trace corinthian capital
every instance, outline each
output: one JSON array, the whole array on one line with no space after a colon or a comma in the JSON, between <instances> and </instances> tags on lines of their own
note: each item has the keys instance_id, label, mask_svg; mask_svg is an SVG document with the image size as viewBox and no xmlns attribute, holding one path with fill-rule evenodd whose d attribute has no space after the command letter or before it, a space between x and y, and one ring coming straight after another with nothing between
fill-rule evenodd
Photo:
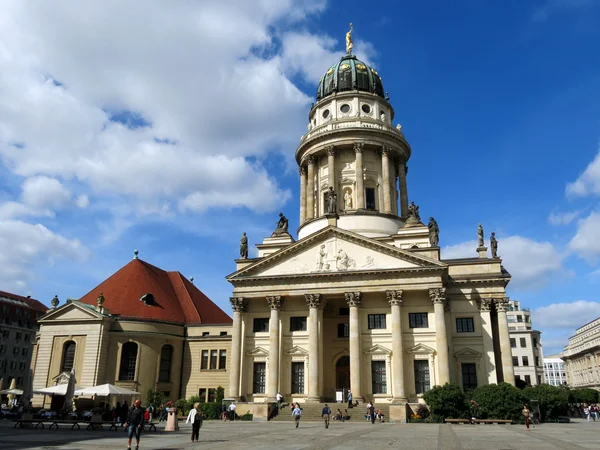
<instances>
[{"instance_id":1,"label":"corinthian capital","mask_svg":"<svg viewBox=\"0 0 600 450\"><path fill-rule=\"evenodd\" d=\"M395 290L391 291L386 291L386 295L387 299L391 306L400 306L402 305L402 301L403 291L401 290Z\"/></svg>"},{"instance_id":2,"label":"corinthian capital","mask_svg":"<svg viewBox=\"0 0 600 450\"><path fill-rule=\"evenodd\" d=\"M433 304L444 304L446 300L446 288L432 288L430 289L429 290L429 296Z\"/></svg>"},{"instance_id":3,"label":"corinthian capital","mask_svg":"<svg viewBox=\"0 0 600 450\"><path fill-rule=\"evenodd\" d=\"M491 310L492 300L483 298L478 301L478 303L480 311L484 312L488 312Z\"/></svg>"},{"instance_id":4,"label":"corinthian capital","mask_svg":"<svg viewBox=\"0 0 600 450\"><path fill-rule=\"evenodd\" d=\"M355 142L354 145L354 149L355 153L362 153L364 148L364 143L362 142Z\"/></svg>"},{"instance_id":5,"label":"corinthian capital","mask_svg":"<svg viewBox=\"0 0 600 450\"><path fill-rule=\"evenodd\" d=\"M506 312L508 308L509 299L505 297L506 298L500 298L494 299L494 303L498 312Z\"/></svg>"},{"instance_id":6,"label":"corinthian capital","mask_svg":"<svg viewBox=\"0 0 600 450\"><path fill-rule=\"evenodd\" d=\"M272 310L279 310L281 307L283 303L284 298L281 296L268 296L267 295L266 300L269 306Z\"/></svg>"},{"instance_id":7,"label":"corinthian capital","mask_svg":"<svg viewBox=\"0 0 600 450\"><path fill-rule=\"evenodd\" d=\"M322 299L321 294L305 294L305 296L306 302L309 308L319 308L322 302Z\"/></svg>"},{"instance_id":8,"label":"corinthian capital","mask_svg":"<svg viewBox=\"0 0 600 450\"><path fill-rule=\"evenodd\" d=\"M345 298L347 303L349 307L359 307L361 304L361 293L359 292L346 292L345 294Z\"/></svg>"},{"instance_id":9,"label":"corinthian capital","mask_svg":"<svg viewBox=\"0 0 600 450\"><path fill-rule=\"evenodd\" d=\"M300 175L301 176L306 175L307 171L306 167L303 165L301 165L298 170Z\"/></svg>"},{"instance_id":10,"label":"corinthian capital","mask_svg":"<svg viewBox=\"0 0 600 450\"><path fill-rule=\"evenodd\" d=\"M316 160L314 156L311 155L307 157L306 160L309 165L314 165L316 162Z\"/></svg>"},{"instance_id":11,"label":"corinthian capital","mask_svg":"<svg viewBox=\"0 0 600 450\"><path fill-rule=\"evenodd\" d=\"M230 297L230 301L232 308L234 312L242 312L246 310L246 303L244 299L245 298L237 297Z\"/></svg>"},{"instance_id":12,"label":"corinthian capital","mask_svg":"<svg viewBox=\"0 0 600 450\"><path fill-rule=\"evenodd\" d=\"M383 155L389 155L391 153L392 149L392 148L387 146L383 146L381 150Z\"/></svg>"},{"instance_id":13,"label":"corinthian capital","mask_svg":"<svg viewBox=\"0 0 600 450\"><path fill-rule=\"evenodd\" d=\"M328 156L335 156L336 152L336 150L334 146L332 145L326 147L326 151Z\"/></svg>"}]
</instances>

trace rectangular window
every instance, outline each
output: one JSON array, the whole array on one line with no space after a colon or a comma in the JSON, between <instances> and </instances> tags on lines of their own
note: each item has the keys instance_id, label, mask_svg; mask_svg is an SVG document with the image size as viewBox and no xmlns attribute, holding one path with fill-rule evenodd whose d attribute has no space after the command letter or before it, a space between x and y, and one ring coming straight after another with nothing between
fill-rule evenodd
<instances>
[{"instance_id":1,"label":"rectangular window","mask_svg":"<svg viewBox=\"0 0 600 450\"><path fill-rule=\"evenodd\" d=\"M386 315L384 314L369 314L368 317L368 328L371 329L385 329L386 327Z\"/></svg>"},{"instance_id":2,"label":"rectangular window","mask_svg":"<svg viewBox=\"0 0 600 450\"><path fill-rule=\"evenodd\" d=\"M30 335L28 334L27 333L24 337L24 341L27 342L30 340Z\"/></svg>"},{"instance_id":3,"label":"rectangular window","mask_svg":"<svg viewBox=\"0 0 600 450\"><path fill-rule=\"evenodd\" d=\"M474 363L462 363L461 366L462 371L463 387L465 391L474 389L477 387L477 383L476 364Z\"/></svg>"},{"instance_id":4,"label":"rectangular window","mask_svg":"<svg viewBox=\"0 0 600 450\"><path fill-rule=\"evenodd\" d=\"M410 328L428 328L428 313L409 313L409 324Z\"/></svg>"},{"instance_id":5,"label":"rectangular window","mask_svg":"<svg viewBox=\"0 0 600 450\"><path fill-rule=\"evenodd\" d=\"M28 350L27 348L23 348L21 354L23 356L27 356L28 354Z\"/></svg>"},{"instance_id":6,"label":"rectangular window","mask_svg":"<svg viewBox=\"0 0 600 450\"><path fill-rule=\"evenodd\" d=\"M430 390L430 384L429 361L427 360L414 360L415 393L421 394Z\"/></svg>"},{"instance_id":7,"label":"rectangular window","mask_svg":"<svg viewBox=\"0 0 600 450\"><path fill-rule=\"evenodd\" d=\"M517 315L517 322L522 322L523 320L523 316L521 315Z\"/></svg>"},{"instance_id":8,"label":"rectangular window","mask_svg":"<svg viewBox=\"0 0 600 450\"><path fill-rule=\"evenodd\" d=\"M20 341L22 336L22 333L20 332L16 332L15 336L15 340L18 341Z\"/></svg>"},{"instance_id":9,"label":"rectangular window","mask_svg":"<svg viewBox=\"0 0 600 450\"><path fill-rule=\"evenodd\" d=\"M542 379L541 375L538 375L537 378L537 384L540 385L542 384Z\"/></svg>"},{"instance_id":10,"label":"rectangular window","mask_svg":"<svg viewBox=\"0 0 600 450\"><path fill-rule=\"evenodd\" d=\"M292 362L292 394L304 394L304 362Z\"/></svg>"},{"instance_id":11,"label":"rectangular window","mask_svg":"<svg viewBox=\"0 0 600 450\"><path fill-rule=\"evenodd\" d=\"M516 339L514 338L510 338L510 342L511 348L516 348Z\"/></svg>"},{"instance_id":12,"label":"rectangular window","mask_svg":"<svg viewBox=\"0 0 600 450\"><path fill-rule=\"evenodd\" d=\"M209 336L210 334L210 332L202 332L202 337Z\"/></svg>"},{"instance_id":13,"label":"rectangular window","mask_svg":"<svg viewBox=\"0 0 600 450\"><path fill-rule=\"evenodd\" d=\"M526 339L524 338L520 338L520 347L522 348L526 348L527 344L526 346Z\"/></svg>"},{"instance_id":14,"label":"rectangular window","mask_svg":"<svg viewBox=\"0 0 600 450\"><path fill-rule=\"evenodd\" d=\"M385 361L372 361L371 364L372 386L372 394L383 394L387 393L386 374L386 370Z\"/></svg>"},{"instance_id":15,"label":"rectangular window","mask_svg":"<svg viewBox=\"0 0 600 450\"><path fill-rule=\"evenodd\" d=\"M15 356L19 354L20 349L18 347L14 347L13 350L13 355L15 355Z\"/></svg>"},{"instance_id":16,"label":"rectangular window","mask_svg":"<svg viewBox=\"0 0 600 450\"><path fill-rule=\"evenodd\" d=\"M218 351L216 350L211 350L210 355L210 369L213 370L217 369L217 359Z\"/></svg>"},{"instance_id":17,"label":"rectangular window","mask_svg":"<svg viewBox=\"0 0 600 450\"><path fill-rule=\"evenodd\" d=\"M527 385L531 385L531 379L530 375L525 375L525 382Z\"/></svg>"},{"instance_id":18,"label":"rectangular window","mask_svg":"<svg viewBox=\"0 0 600 450\"><path fill-rule=\"evenodd\" d=\"M215 401L216 393L216 389L212 388L209 388L208 391L208 402L211 403Z\"/></svg>"},{"instance_id":19,"label":"rectangular window","mask_svg":"<svg viewBox=\"0 0 600 450\"><path fill-rule=\"evenodd\" d=\"M515 367L519 366L518 356L514 356L512 358L514 368Z\"/></svg>"},{"instance_id":20,"label":"rectangular window","mask_svg":"<svg viewBox=\"0 0 600 450\"><path fill-rule=\"evenodd\" d=\"M535 365L536 367L539 366L539 357L537 356L535 356Z\"/></svg>"},{"instance_id":21,"label":"rectangular window","mask_svg":"<svg viewBox=\"0 0 600 450\"><path fill-rule=\"evenodd\" d=\"M253 394L265 394L266 374L266 362L254 362L253 379Z\"/></svg>"},{"instance_id":22,"label":"rectangular window","mask_svg":"<svg viewBox=\"0 0 600 450\"><path fill-rule=\"evenodd\" d=\"M535 337L531 339L533 339L533 347L536 348L538 347L537 337L536 339Z\"/></svg>"},{"instance_id":23,"label":"rectangular window","mask_svg":"<svg viewBox=\"0 0 600 450\"><path fill-rule=\"evenodd\" d=\"M268 332L269 330L269 318L254 318L253 327L253 331L254 333L261 332Z\"/></svg>"},{"instance_id":24,"label":"rectangular window","mask_svg":"<svg viewBox=\"0 0 600 450\"><path fill-rule=\"evenodd\" d=\"M206 398L207 390L206 388L200 388L199 391L200 402L202 403L206 402Z\"/></svg>"},{"instance_id":25,"label":"rectangular window","mask_svg":"<svg viewBox=\"0 0 600 450\"><path fill-rule=\"evenodd\" d=\"M365 195L366 209L370 210L374 210L376 209L375 190L374 188L366 188L365 191Z\"/></svg>"},{"instance_id":26,"label":"rectangular window","mask_svg":"<svg viewBox=\"0 0 600 450\"><path fill-rule=\"evenodd\" d=\"M298 331L306 331L307 329L307 318L306 316L302 316L300 317L290 317L290 330L291 332Z\"/></svg>"},{"instance_id":27,"label":"rectangular window","mask_svg":"<svg viewBox=\"0 0 600 450\"><path fill-rule=\"evenodd\" d=\"M340 316L349 316L349 307L341 307L340 309L339 307L338 314Z\"/></svg>"},{"instance_id":28,"label":"rectangular window","mask_svg":"<svg viewBox=\"0 0 600 450\"><path fill-rule=\"evenodd\" d=\"M472 332L474 332L474 319L471 317L467 318L456 318L456 323L457 333Z\"/></svg>"},{"instance_id":29,"label":"rectangular window","mask_svg":"<svg viewBox=\"0 0 600 450\"><path fill-rule=\"evenodd\" d=\"M26 364L23 362L22 361L19 365L19 370L21 370L21 371L25 369Z\"/></svg>"},{"instance_id":30,"label":"rectangular window","mask_svg":"<svg viewBox=\"0 0 600 450\"><path fill-rule=\"evenodd\" d=\"M201 365L200 369L203 370L209 369L208 368L208 364L209 354L208 350L202 350L201 355Z\"/></svg>"},{"instance_id":31,"label":"rectangular window","mask_svg":"<svg viewBox=\"0 0 600 450\"><path fill-rule=\"evenodd\" d=\"M220 350L219 353L219 369L224 370L226 369L226 350Z\"/></svg>"},{"instance_id":32,"label":"rectangular window","mask_svg":"<svg viewBox=\"0 0 600 450\"><path fill-rule=\"evenodd\" d=\"M347 323L339 323L338 326L338 332L337 337L340 338L348 338L349 336L349 324Z\"/></svg>"},{"instance_id":33,"label":"rectangular window","mask_svg":"<svg viewBox=\"0 0 600 450\"><path fill-rule=\"evenodd\" d=\"M220 336L227 336L227 331L221 331L220 334Z\"/></svg>"},{"instance_id":34,"label":"rectangular window","mask_svg":"<svg viewBox=\"0 0 600 450\"><path fill-rule=\"evenodd\" d=\"M10 330L3 330L2 333L3 338L8 339L10 335Z\"/></svg>"},{"instance_id":35,"label":"rectangular window","mask_svg":"<svg viewBox=\"0 0 600 450\"><path fill-rule=\"evenodd\" d=\"M522 357L523 365L524 366L529 366L528 356L524 356Z\"/></svg>"}]
</instances>

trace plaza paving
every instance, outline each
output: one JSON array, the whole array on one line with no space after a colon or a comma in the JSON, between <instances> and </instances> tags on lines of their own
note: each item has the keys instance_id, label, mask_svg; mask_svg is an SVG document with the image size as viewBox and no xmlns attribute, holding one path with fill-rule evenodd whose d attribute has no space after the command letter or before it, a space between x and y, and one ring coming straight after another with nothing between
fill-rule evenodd
<instances>
[{"instance_id":1,"label":"plaza paving","mask_svg":"<svg viewBox=\"0 0 600 450\"><path fill-rule=\"evenodd\" d=\"M487 425L384 424L373 424L361 422L332 423L327 431L319 422L303 422L297 430L292 423L272 423L246 422L226 423L207 421L201 430L199 443L190 443L190 425L182 425L180 432L168 433L161 431L143 434L141 449L191 449L195 448L260 450L275 449L297 449L368 450L396 448L401 449L481 449L492 450L515 449L564 449L597 448L600 437L600 422L578 422L570 424L550 424L537 426L528 433L523 426ZM10 421L0 421L0 446L1 450L82 449L98 450L126 448L126 435L124 431L73 431L66 429L57 431L20 429L14 430Z\"/></svg>"}]
</instances>

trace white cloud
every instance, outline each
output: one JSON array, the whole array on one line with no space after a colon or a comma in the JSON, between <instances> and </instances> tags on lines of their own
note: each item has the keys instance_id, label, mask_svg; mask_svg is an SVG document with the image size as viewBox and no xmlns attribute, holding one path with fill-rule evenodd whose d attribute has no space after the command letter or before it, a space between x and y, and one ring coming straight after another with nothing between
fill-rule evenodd
<instances>
[{"instance_id":1,"label":"white cloud","mask_svg":"<svg viewBox=\"0 0 600 450\"><path fill-rule=\"evenodd\" d=\"M594 263L600 256L600 212L593 212L586 217L578 221L577 230L575 235L569 243L569 248L574 251L580 256L589 262Z\"/></svg>"},{"instance_id":2,"label":"white cloud","mask_svg":"<svg viewBox=\"0 0 600 450\"><path fill-rule=\"evenodd\" d=\"M600 303L598 302L580 300L568 303L555 303L535 309L532 313L532 317L535 322L537 327L544 329L569 329L574 332L576 328L580 327L590 321L600 317Z\"/></svg>"},{"instance_id":3,"label":"white cloud","mask_svg":"<svg viewBox=\"0 0 600 450\"><path fill-rule=\"evenodd\" d=\"M498 237L498 255L503 259L503 265L512 276L509 288L523 290L539 289L557 276L564 275L562 264L563 255L555 249L551 242L539 242L520 236ZM444 259L476 257L477 241L469 241L452 246L444 247L441 254Z\"/></svg>"},{"instance_id":4,"label":"white cloud","mask_svg":"<svg viewBox=\"0 0 600 450\"><path fill-rule=\"evenodd\" d=\"M37 264L53 264L58 260L65 258L71 260L85 261L89 255L87 248L77 239L69 239L54 233L44 226L39 224L35 225L16 220L0 220L0 268L0 285L5 290L15 292L25 292L28 281L32 280L31 267Z\"/></svg>"},{"instance_id":5,"label":"white cloud","mask_svg":"<svg viewBox=\"0 0 600 450\"><path fill-rule=\"evenodd\" d=\"M22 185L22 190L21 199L24 204L36 209L57 209L65 207L71 200L71 193L59 180L45 176L37 176L26 179Z\"/></svg>"},{"instance_id":6,"label":"white cloud","mask_svg":"<svg viewBox=\"0 0 600 450\"><path fill-rule=\"evenodd\" d=\"M83 194L81 195L79 195L75 200L75 204L80 208L84 209L88 207L89 205L89 198L87 195Z\"/></svg>"},{"instance_id":7,"label":"white cloud","mask_svg":"<svg viewBox=\"0 0 600 450\"><path fill-rule=\"evenodd\" d=\"M574 212L556 213L552 212L548 218L548 222L552 225L558 226L561 225L568 225L576 219L581 213L581 211L572 211Z\"/></svg>"},{"instance_id":8,"label":"white cloud","mask_svg":"<svg viewBox=\"0 0 600 450\"><path fill-rule=\"evenodd\" d=\"M595 157L594 160L590 162L582 174L573 182L566 185L566 192L567 196L575 197L576 196L600 195L600 151Z\"/></svg>"}]
</instances>

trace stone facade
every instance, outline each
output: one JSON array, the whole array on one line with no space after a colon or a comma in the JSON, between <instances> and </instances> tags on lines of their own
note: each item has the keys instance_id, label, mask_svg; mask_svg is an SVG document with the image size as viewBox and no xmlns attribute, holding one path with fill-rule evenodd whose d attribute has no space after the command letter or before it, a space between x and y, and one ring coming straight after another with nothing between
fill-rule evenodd
<instances>
[{"instance_id":1,"label":"stone facade","mask_svg":"<svg viewBox=\"0 0 600 450\"><path fill-rule=\"evenodd\" d=\"M543 353L541 339L541 332L533 329L531 315L529 308L521 308L520 302L511 300L509 306L507 313L515 378L519 379L528 385L537 385L545 383L545 377L543 363Z\"/></svg>"},{"instance_id":2,"label":"stone facade","mask_svg":"<svg viewBox=\"0 0 600 450\"><path fill-rule=\"evenodd\" d=\"M591 388L600 389L600 317L577 329L575 335L569 338L569 342L559 357L564 361L568 386L575 388Z\"/></svg>"}]
</instances>

